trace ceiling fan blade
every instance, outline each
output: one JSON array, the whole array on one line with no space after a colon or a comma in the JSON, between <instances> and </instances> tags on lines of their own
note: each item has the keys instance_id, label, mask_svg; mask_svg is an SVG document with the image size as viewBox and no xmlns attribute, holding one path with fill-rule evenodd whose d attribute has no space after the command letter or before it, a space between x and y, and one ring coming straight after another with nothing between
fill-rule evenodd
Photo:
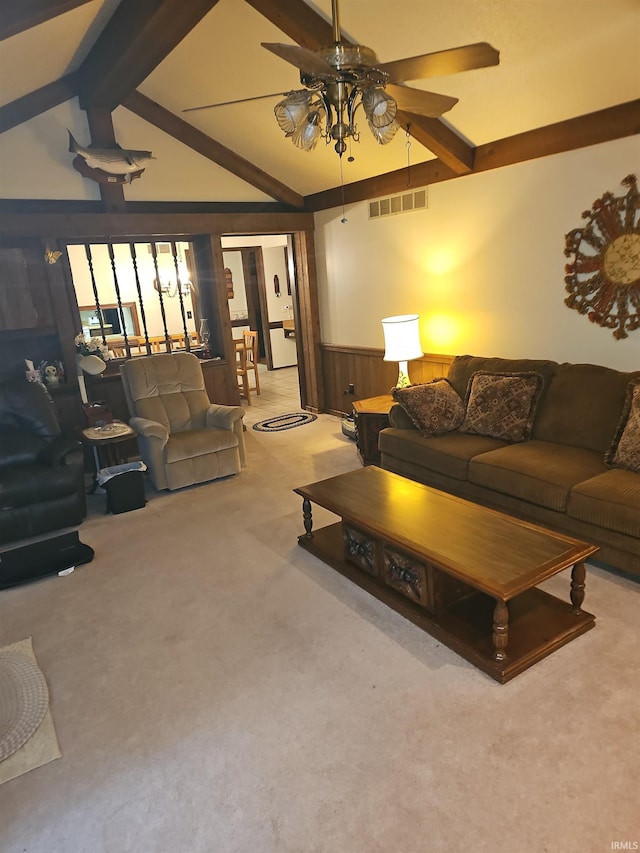
<instances>
[{"instance_id":1,"label":"ceiling fan blade","mask_svg":"<svg viewBox=\"0 0 640 853\"><path fill-rule=\"evenodd\" d=\"M281 97L284 93L280 92L240 99L232 100L224 102L219 102L183 109L182 112L189 112L202 110L219 107L226 106L275 97Z\"/></svg>"},{"instance_id":2,"label":"ceiling fan blade","mask_svg":"<svg viewBox=\"0 0 640 853\"><path fill-rule=\"evenodd\" d=\"M262 43L263 47L295 66L304 73L320 79L333 80L339 77L337 71L323 59L311 51L301 46L272 43Z\"/></svg>"},{"instance_id":3,"label":"ceiling fan blade","mask_svg":"<svg viewBox=\"0 0 640 853\"><path fill-rule=\"evenodd\" d=\"M380 64L375 68L388 74L391 82L400 82L410 80L426 79L432 77L449 75L473 69L486 67L499 64L499 52L486 42L482 42Z\"/></svg>"},{"instance_id":4,"label":"ceiling fan blade","mask_svg":"<svg viewBox=\"0 0 640 853\"><path fill-rule=\"evenodd\" d=\"M408 112L429 117L438 117L449 110L458 102L457 98L412 88L401 85L387 84L385 89L395 100L399 109Z\"/></svg>"}]
</instances>

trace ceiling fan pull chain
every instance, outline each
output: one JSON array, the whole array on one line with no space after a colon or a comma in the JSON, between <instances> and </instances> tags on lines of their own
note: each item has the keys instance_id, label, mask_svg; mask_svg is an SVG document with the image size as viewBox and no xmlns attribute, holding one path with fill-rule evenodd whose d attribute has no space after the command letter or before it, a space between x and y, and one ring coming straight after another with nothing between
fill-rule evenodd
<instances>
[{"instance_id":1,"label":"ceiling fan pull chain","mask_svg":"<svg viewBox=\"0 0 640 853\"><path fill-rule=\"evenodd\" d=\"M407 151L407 187L409 188L411 185L411 177L410 170L411 166L410 157L411 142L410 131L410 124L407 124L406 131L406 140L405 144Z\"/></svg>"}]
</instances>

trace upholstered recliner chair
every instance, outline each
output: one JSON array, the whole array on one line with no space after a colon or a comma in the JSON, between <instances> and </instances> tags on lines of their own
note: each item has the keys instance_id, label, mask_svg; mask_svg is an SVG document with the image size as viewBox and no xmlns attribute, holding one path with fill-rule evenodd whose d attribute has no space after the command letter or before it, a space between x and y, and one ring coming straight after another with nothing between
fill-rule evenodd
<instances>
[{"instance_id":1,"label":"upholstered recliner chair","mask_svg":"<svg viewBox=\"0 0 640 853\"><path fill-rule=\"evenodd\" d=\"M29 383L22 379L0 383L0 545L55 530L80 524L86 514L86 507L82 447L79 441L65 439L62 435L54 405L45 388L38 383Z\"/></svg>"},{"instance_id":2,"label":"upholstered recliner chair","mask_svg":"<svg viewBox=\"0 0 640 853\"><path fill-rule=\"evenodd\" d=\"M202 370L198 360L192 353L181 352L132 358L120 366L125 394L131 416L130 424L137 434L141 457L148 467L152 482L157 489L177 489L237 473L246 465L241 407L211 404L205 390Z\"/></svg>"}]
</instances>

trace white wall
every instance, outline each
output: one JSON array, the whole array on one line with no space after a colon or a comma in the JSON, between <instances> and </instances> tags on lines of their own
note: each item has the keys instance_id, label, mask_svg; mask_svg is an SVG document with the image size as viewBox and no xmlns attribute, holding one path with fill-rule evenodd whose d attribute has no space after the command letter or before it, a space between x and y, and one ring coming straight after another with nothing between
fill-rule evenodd
<instances>
[{"instance_id":1,"label":"white wall","mask_svg":"<svg viewBox=\"0 0 640 853\"><path fill-rule=\"evenodd\" d=\"M68 128L81 146L87 146L90 141L86 115L79 107L77 97L66 102L0 135L0 198L100 200L100 189L97 183L80 175L73 166L74 155L68 152ZM116 139L123 148L151 150L156 159L150 162L142 176L123 188L126 201L156 200L161 201L273 201L270 197L198 154L124 108L119 106L114 112L113 117Z\"/></svg>"},{"instance_id":2,"label":"white wall","mask_svg":"<svg viewBox=\"0 0 640 853\"><path fill-rule=\"evenodd\" d=\"M100 200L99 185L82 177L72 166L74 155L68 152L68 127L82 145L88 142L86 114L79 109L78 101L74 98L12 129L0 134L0 198L25 198Z\"/></svg>"},{"instance_id":3,"label":"white wall","mask_svg":"<svg viewBox=\"0 0 640 853\"><path fill-rule=\"evenodd\" d=\"M580 214L607 190L618 196L627 192L619 183L628 173L640 174L640 146L637 136L430 186L428 209L369 221L367 202L346 207L347 224L341 224L341 208L315 214L322 342L343 345L384 347L381 319L390 315L419 312L424 352L546 358L562 361L597 363L623 370L640 369L640 329L622 341L564 304L565 234L584 223Z\"/></svg>"}]
</instances>

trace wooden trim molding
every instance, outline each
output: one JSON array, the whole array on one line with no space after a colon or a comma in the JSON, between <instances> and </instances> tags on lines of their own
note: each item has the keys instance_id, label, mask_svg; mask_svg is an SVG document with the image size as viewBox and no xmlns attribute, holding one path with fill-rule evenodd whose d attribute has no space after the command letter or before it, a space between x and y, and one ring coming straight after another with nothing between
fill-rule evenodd
<instances>
[{"instance_id":1,"label":"wooden trim molding","mask_svg":"<svg viewBox=\"0 0 640 853\"><path fill-rule=\"evenodd\" d=\"M65 214L61 212L33 214L27 212L13 213L0 206L0 231L6 235L37 236L44 234L65 239L82 238L98 238L105 235L130 237L156 235L171 235L175 236L199 234L245 234L288 233L313 230L313 213L281 213L277 214L251 213L220 214L210 213L195 214L187 213L112 213L92 214L77 212Z\"/></svg>"}]
</instances>

